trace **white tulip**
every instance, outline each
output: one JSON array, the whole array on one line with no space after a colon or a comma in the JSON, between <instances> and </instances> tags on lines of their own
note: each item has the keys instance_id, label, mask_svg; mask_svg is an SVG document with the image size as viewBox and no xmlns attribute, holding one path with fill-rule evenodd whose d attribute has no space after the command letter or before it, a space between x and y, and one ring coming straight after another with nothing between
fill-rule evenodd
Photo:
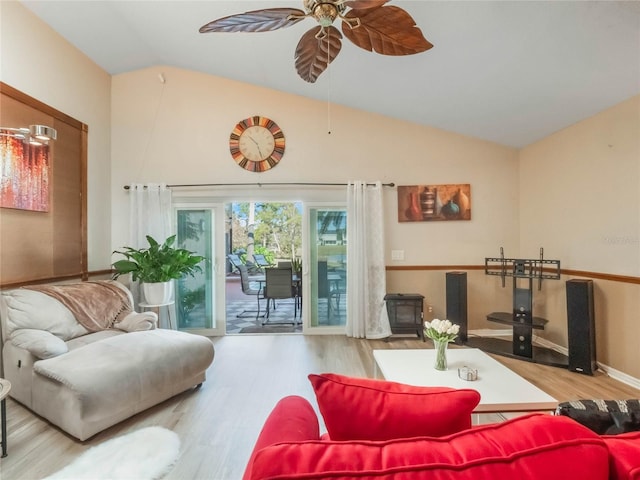
<instances>
[{"instance_id":1,"label":"white tulip","mask_svg":"<svg viewBox=\"0 0 640 480\"><path fill-rule=\"evenodd\" d=\"M459 332L460 327L448 320L434 319L430 322L428 321L424 321L424 326L425 336L436 340L451 341L456 337Z\"/></svg>"}]
</instances>

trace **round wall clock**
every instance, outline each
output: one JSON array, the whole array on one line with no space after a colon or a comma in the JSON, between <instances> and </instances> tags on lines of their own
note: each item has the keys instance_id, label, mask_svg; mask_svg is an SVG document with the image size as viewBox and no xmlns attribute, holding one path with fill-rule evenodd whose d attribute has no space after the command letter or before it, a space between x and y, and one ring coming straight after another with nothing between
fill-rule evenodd
<instances>
[{"instance_id":1,"label":"round wall clock","mask_svg":"<svg viewBox=\"0 0 640 480\"><path fill-rule=\"evenodd\" d=\"M261 172L268 170L276 166L283 156L285 149L285 138L281 129L274 121L262 116L253 116L239 122L230 134L229 146L231 154L237 164L248 171Z\"/></svg>"}]
</instances>

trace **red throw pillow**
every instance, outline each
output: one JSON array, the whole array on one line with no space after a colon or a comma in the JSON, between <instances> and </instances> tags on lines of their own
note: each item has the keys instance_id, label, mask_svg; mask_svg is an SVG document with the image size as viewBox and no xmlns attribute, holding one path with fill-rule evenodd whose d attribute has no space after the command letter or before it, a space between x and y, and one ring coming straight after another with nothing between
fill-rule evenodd
<instances>
[{"instance_id":1,"label":"red throw pillow","mask_svg":"<svg viewBox=\"0 0 640 480\"><path fill-rule=\"evenodd\" d=\"M327 373L318 375L312 374L308 376L314 389L322 416L330 438L335 441L352 440L384 440L422 436L438 437L451 434L471 427L471 413L480 401L480 395L476 390L439 387L417 387L388 381L349 377L336 374Z\"/></svg>"}]
</instances>

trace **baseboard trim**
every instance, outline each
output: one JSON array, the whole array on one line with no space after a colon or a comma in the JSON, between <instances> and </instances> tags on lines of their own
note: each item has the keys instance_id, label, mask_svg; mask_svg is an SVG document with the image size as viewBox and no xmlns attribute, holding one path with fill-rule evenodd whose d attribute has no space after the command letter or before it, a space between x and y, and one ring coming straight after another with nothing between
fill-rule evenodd
<instances>
[{"instance_id":1,"label":"baseboard trim","mask_svg":"<svg viewBox=\"0 0 640 480\"><path fill-rule=\"evenodd\" d=\"M640 379L631 376L625 373L608 366L602 363L597 362L598 368L612 378L628 385L637 389L640 389Z\"/></svg>"},{"instance_id":2,"label":"baseboard trim","mask_svg":"<svg viewBox=\"0 0 640 480\"><path fill-rule=\"evenodd\" d=\"M603 372L613 379L637 389L640 389L640 379L634 377L611 367L601 362L597 362L598 368ZM489 337L508 336L512 335L512 331L510 330L479 329L470 331L469 330L469 335L474 335L482 337ZM533 339L537 345L551 349L568 356L568 348L561 346L534 334Z\"/></svg>"}]
</instances>

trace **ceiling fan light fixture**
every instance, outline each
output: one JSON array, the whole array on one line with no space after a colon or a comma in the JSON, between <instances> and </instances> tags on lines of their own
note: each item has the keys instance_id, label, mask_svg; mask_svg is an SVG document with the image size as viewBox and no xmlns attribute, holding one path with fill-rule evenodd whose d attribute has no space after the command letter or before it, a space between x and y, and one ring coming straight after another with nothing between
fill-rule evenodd
<instances>
[{"instance_id":1,"label":"ceiling fan light fixture","mask_svg":"<svg viewBox=\"0 0 640 480\"><path fill-rule=\"evenodd\" d=\"M339 3L331 1L313 0L305 0L305 6L307 10L316 20L322 27L327 27L333 24L336 18L344 13L345 6Z\"/></svg>"}]
</instances>

